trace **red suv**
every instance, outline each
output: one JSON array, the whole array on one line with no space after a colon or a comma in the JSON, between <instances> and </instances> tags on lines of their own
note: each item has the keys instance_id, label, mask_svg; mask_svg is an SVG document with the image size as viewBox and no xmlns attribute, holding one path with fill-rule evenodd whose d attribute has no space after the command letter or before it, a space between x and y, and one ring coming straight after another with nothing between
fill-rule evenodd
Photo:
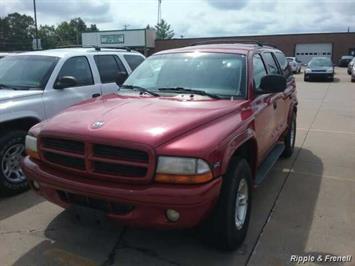
<instances>
[{"instance_id":1,"label":"red suv","mask_svg":"<svg viewBox=\"0 0 355 266\"><path fill-rule=\"evenodd\" d=\"M101 211L111 218L127 225L160 228L184 228L200 226L210 241L223 249L234 249L243 241L246 235L250 217L253 188L262 182L267 173L280 156L288 157L293 153L295 143L297 103L295 82L284 54L278 49L260 44L214 44L193 46L160 52L150 57L138 67L122 85L123 77L118 73L117 82L121 87L117 93L90 100L69 108L53 118L34 126L29 132L26 139L26 148L28 155L23 161L22 166L31 186L36 192L50 201L64 207L80 205Z\"/></svg>"}]
</instances>

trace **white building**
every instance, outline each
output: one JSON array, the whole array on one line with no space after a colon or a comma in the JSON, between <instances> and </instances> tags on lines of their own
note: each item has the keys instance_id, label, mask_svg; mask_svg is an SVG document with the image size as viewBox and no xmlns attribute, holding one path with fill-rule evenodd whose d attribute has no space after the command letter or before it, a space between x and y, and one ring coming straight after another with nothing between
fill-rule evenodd
<instances>
[{"instance_id":1,"label":"white building","mask_svg":"<svg viewBox=\"0 0 355 266\"><path fill-rule=\"evenodd\" d=\"M82 33L82 47L89 47L96 46L105 48L106 47L118 47L116 48L124 47L128 47L139 51L147 55L149 51L154 49L155 45L156 33L155 29L129 29L125 30L121 30L103 31Z\"/></svg>"}]
</instances>

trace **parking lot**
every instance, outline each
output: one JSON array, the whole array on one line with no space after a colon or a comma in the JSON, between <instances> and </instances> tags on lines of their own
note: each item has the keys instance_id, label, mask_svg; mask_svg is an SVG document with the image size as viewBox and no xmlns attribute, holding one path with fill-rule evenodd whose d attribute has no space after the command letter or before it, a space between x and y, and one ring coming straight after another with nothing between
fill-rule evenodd
<instances>
[{"instance_id":1,"label":"parking lot","mask_svg":"<svg viewBox=\"0 0 355 266\"><path fill-rule=\"evenodd\" d=\"M355 255L355 195L355 84L351 82L345 68L337 68L335 82L303 82L303 74L296 75L298 90L299 105L297 130L296 151L290 159L279 161L263 184L254 193L251 223L246 241L237 251L229 253L218 251L204 244L198 239L194 230L173 231L158 231L134 229L112 224L108 221L99 224L92 221L88 222L46 201L29 191L17 196L0 199L0 262L4 265L165 265L285 265L289 263L291 255L323 254L338 255Z\"/></svg>"}]
</instances>

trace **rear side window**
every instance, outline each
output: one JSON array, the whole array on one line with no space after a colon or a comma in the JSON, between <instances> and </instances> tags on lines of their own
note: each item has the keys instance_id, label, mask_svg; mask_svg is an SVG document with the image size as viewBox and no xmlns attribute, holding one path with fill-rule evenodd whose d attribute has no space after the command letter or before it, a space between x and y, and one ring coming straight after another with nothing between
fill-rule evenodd
<instances>
[{"instance_id":1,"label":"rear side window","mask_svg":"<svg viewBox=\"0 0 355 266\"><path fill-rule=\"evenodd\" d=\"M144 60L145 59L141 56L135 55L124 55L124 57L126 60L132 71L141 64Z\"/></svg>"},{"instance_id":2,"label":"rear side window","mask_svg":"<svg viewBox=\"0 0 355 266\"><path fill-rule=\"evenodd\" d=\"M287 60L283 53L279 52L276 52L275 55L277 59L277 61L278 61L281 68L281 69L285 70L286 69L288 65Z\"/></svg>"},{"instance_id":3,"label":"rear side window","mask_svg":"<svg viewBox=\"0 0 355 266\"><path fill-rule=\"evenodd\" d=\"M253 74L254 88L256 89L260 87L261 79L267 74L266 71L264 64L260 55L258 54L253 57Z\"/></svg>"},{"instance_id":4,"label":"rear side window","mask_svg":"<svg viewBox=\"0 0 355 266\"><path fill-rule=\"evenodd\" d=\"M277 61L278 61L281 68L286 79L287 78L292 74L290 73L292 72L288 64L287 60L285 56L282 52L275 52L275 54Z\"/></svg>"},{"instance_id":5,"label":"rear side window","mask_svg":"<svg viewBox=\"0 0 355 266\"><path fill-rule=\"evenodd\" d=\"M263 53L263 58L268 69L269 74L280 74L280 72L274 59L271 53L269 52L265 52L267 53Z\"/></svg>"},{"instance_id":6,"label":"rear side window","mask_svg":"<svg viewBox=\"0 0 355 266\"><path fill-rule=\"evenodd\" d=\"M94 59L97 65L100 76L100 78L102 83L112 83L116 81L117 76L119 72L123 72L126 73L126 71L122 63L118 57L113 55L96 55L95 54Z\"/></svg>"},{"instance_id":7,"label":"rear side window","mask_svg":"<svg viewBox=\"0 0 355 266\"><path fill-rule=\"evenodd\" d=\"M91 69L88 61L86 57L84 56L79 56L77 57L73 57L68 59L63 65L58 75L58 79L59 78L66 76L72 76L76 79L77 83L77 86L83 86L90 85L94 84Z\"/></svg>"}]
</instances>

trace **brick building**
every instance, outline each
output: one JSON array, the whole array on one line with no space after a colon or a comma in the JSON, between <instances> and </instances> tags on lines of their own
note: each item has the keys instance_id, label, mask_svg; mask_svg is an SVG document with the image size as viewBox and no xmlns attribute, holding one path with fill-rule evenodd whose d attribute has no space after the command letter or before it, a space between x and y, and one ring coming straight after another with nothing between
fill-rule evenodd
<instances>
[{"instance_id":1,"label":"brick building","mask_svg":"<svg viewBox=\"0 0 355 266\"><path fill-rule=\"evenodd\" d=\"M155 40L155 52L168 49L188 46L194 43L213 41L217 40L223 42L235 42L249 40L253 40L277 46L280 49L288 56L295 56L305 63L307 63L312 56L328 56L332 58L333 62L337 62L341 56L351 54L355 56L355 32L345 32L343 33L316 33L294 34L267 35L247 36L225 37L201 38L172 39L168 40Z\"/></svg>"}]
</instances>

